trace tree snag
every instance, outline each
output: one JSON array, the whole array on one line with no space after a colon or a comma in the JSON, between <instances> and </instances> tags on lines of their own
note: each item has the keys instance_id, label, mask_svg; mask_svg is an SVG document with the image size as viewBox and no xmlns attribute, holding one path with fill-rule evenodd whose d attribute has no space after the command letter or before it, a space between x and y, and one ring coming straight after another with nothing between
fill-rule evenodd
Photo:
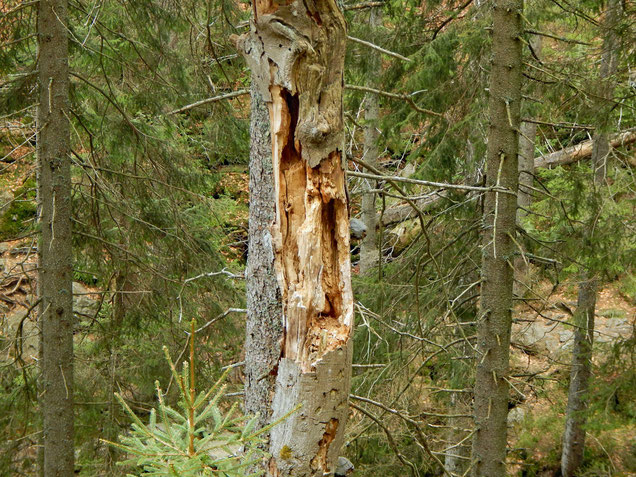
<instances>
[{"instance_id":1,"label":"tree snag","mask_svg":"<svg viewBox=\"0 0 636 477\"><path fill-rule=\"evenodd\" d=\"M242 51L252 71L253 80L269 109L272 146L272 160L276 211L272 232L274 263L282 299L283 329L281 355L275 370L276 381L272 406L272 419L276 419L300 404L299 411L272 429L270 441L271 460L269 474L273 476L322 476L334 471L342 441L348 409L353 318L353 300L350 281L349 214L342 154L344 141L342 100L346 29L344 17L333 0L295 1L288 4L257 0L250 33L236 39L238 49Z\"/></svg>"}]
</instances>

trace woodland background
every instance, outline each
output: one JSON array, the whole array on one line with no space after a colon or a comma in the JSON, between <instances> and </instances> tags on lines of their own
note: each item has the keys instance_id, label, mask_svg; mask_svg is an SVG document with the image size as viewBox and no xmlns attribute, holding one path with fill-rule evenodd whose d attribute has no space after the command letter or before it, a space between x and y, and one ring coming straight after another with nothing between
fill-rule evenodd
<instances>
[{"instance_id":1,"label":"woodland background","mask_svg":"<svg viewBox=\"0 0 636 477\"><path fill-rule=\"evenodd\" d=\"M252 8L244 1L71 0L68 7L75 331L75 463L78 475L124 475L126 469L114 465L123 455L99 439L115 440L130 428L131 420L113 396L116 391L143 420L156 402L155 379L173 401L177 394L160 345L165 345L176 362L184 361L190 320L197 320L196 369L201 390L212 384L230 366L226 404L242 400L246 300L244 278L248 237L250 117L250 73L229 37L246 31ZM342 454L356 464L356 476L443 475L439 465L470 444L474 357L468 346L478 318L482 192L419 185L416 180L482 186L488 131L488 93L492 21L489 2L474 0L389 0L342 4L348 27L344 102L351 216L368 223L370 213L378 224L375 240L352 240L353 282L356 314L351 409ZM616 37L610 98L596 94L607 28L603 15L610 1L526 0L524 15L524 77L522 118L536 168L524 192L530 197L518 223L519 269L513 314L507 468L511 475L537 476L559 475L578 286L581 271L590 268L599 276L592 381L586 415L588 439L580 476L636 476L636 367L634 351L636 298L635 157L636 128L636 55L634 2L622 1L623 17L611 27ZM35 2L0 1L0 475L35 475L40 420L37 399L37 222L35 132L37 65ZM605 187L596 191L590 159L594 130L606 131L611 140ZM360 177L376 150L378 171L396 180ZM426 435L434 461L415 436L420 428ZM408 195L423 213L419 218L401 194Z\"/></svg>"}]
</instances>

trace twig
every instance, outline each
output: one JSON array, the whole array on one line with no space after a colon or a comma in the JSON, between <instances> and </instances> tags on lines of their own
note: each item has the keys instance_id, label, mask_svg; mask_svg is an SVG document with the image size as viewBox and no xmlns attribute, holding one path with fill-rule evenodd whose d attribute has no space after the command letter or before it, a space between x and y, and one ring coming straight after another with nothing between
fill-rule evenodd
<instances>
[{"instance_id":1,"label":"twig","mask_svg":"<svg viewBox=\"0 0 636 477\"><path fill-rule=\"evenodd\" d=\"M473 186L458 184L443 183L407 178L399 176L390 176L357 172L353 171L347 171L347 175L357 177L379 180L394 180L392 181L421 185L434 187L438 187L442 189L448 189L465 190L483 192L498 192L507 193L511 195L516 195L514 192L506 188L499 186L487 187ZM356 163L359 163L364 166L364 163L360 160L355 160Z\"/></svg>"},{"instance_id":2,"label":"twig","mask_svg":"<svg viewBox=\"0 0 636 477\"><path fill-rule=\"evenodd\" d=\"M201 331L211 325L220 320L228 315L233 312L238 313L247 313L247 309L235 308L229 308L224 312L219 315L213 319L207 322L207 323L196 330L195 329L195 333L197 333ZM185 332L188 334L190 333Z\"/></svg>"},{"instance_id":3,"label":"twig","mask_svg":"<svg viewBox=\"0 0 636 477\"><path fill-rule=\"evenodd\" d=\"M585 42L578 40L570 39L562 37L548 33L535 30L525 30L526 33L534 35L542 36L554 39L560 41L570 43L583 45L590 46L592 43Z\"/></svg>"},{"instance_id":4,"label":"twig","mask_svg":"<svg viewBox=\"0 0 636 477\"><path fill-rule=\"evenodd\" d=\"M370 42L350 36L347 36L348 40L352 41L359 44L363 45L376 50L384 54L401 60L407 62L411 62L412 60L399 54L383 48Z\"/></svg>"},{"instance_id":5,"label":"twig","mask_svg":"<svg viewBox=\"0 0 636 477\"><path fill-rule=\"evenodd\" d=\"M226 99L229 99L249 94L249 90L245 89L235 91L218 96L209 98L202 100L196 102L182 107L172 111L165 114L167 115L172 115L184 112L193 108L207 104L219 101Z\"/></svg>"},{"instance_id":6,"label":"twig","mask_svg":"<svg viewBox=\"0 0 636 477\"><path fill-rule=\"evenodd\" d=\"M403 100L407 102L412 108L419 112L443 118L444 116L440 113L417 106L413 100L410 95L392 93L368 87L348 84L346 84L345 89L353 90L358 91L376 94L390 98Z\"/></svg>"}]
</instances>

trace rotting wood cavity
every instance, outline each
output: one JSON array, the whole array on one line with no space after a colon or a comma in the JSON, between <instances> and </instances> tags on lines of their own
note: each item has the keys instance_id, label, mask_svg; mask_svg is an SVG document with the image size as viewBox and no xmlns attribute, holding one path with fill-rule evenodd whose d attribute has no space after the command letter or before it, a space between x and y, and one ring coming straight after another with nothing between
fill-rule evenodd
<instances>
[{"instance_id":1,"label":"rotting wood cavity","mask_svg":"<svg viewBox=\"0 0 636 477\"><path fill-rule=\"evenodd\" d=\"M349 253L348 232L342 225L348 223L348 209L346 200L344 176L339 150L333 151L313 169L302 156L302 145L296 134L299 111L299 98L283 88L273 90L272 123L278 125L274 137L277 144L273 151L279 151L278 184L278 193L280 248L277 252L280 260L279 274L284 282L281 287L284 292L285 336L282 356L294 359L302 363L303 369L308 370L327 352L336 349L345 344L349 336L350 328L344 321L342 267L347 266Z\"/></svg>"},{"instance_id":2,"label":"rotting wood cavity","mask_svg":"<svg viewBox=\"0 0 636 477\"><path fill-rule=\"evenodd\" d=\"M318 452L311 462L312 470L322 470L324 474L329 472L327 461L329 448L333 440L335 439L339 423L338 419L333 418L325 425L325 431L319 442L319 447Z\"/></svg>"}]
</instances>

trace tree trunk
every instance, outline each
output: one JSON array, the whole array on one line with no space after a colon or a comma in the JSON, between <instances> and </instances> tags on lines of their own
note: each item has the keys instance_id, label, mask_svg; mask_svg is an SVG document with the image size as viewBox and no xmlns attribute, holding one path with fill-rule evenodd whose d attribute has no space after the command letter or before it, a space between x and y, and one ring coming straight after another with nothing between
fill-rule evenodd
<instances>
[{"instance_id":1,"label":"tree trunk","mask_svg":"<svg viewBox=\"0 0 636 477\"><path fill-rule=\"evenodd\" d=\"M534 158L537 124L523 121L520 127L519 142L518 163L519 179L517 195L517 223L521 225L532 203L532 189L534 182ZM521 255L515 258L515 279L514 296L523 296L526 288L525 283L527 279L528 269L527 263ZM541 56L542 36L533 36L530 42L530 47L537 57Z\"/></svg>"},{"instance_id":2,"label":"tree trunk","mask_svg":"<svg viewBox=\"0 0 636 477\"><path fill-rule=\"evenodd\" d=\"M506 476L506 438L507 430L509 353L512 303L514 244L517 205L515 196L490 192L485 195L480 312L478 319L478 349L475 387L474 410L476 428L473 441L473 475L477 477ZM487 186L501 185L516 192L518 177L518 133L520 114L522 65L521 45L523 0L497 0L493 6L493 61L490 78L490 128L487 152Z\"/></svg>"},{"instance_id":3,"label":"tree trunk","mask_svg":"<svg viewBox=\"0 0 636 477\"><path fill-rule=\"evenodd\" d=\"M69 80L66 0L41 0L38 5L38 55L39 103L37 116L38 130L37 136L39 220L41 234L39 246L39 292L41 301L39 315L41 338L40 350L41 390L40 404L43 418L43 473L45 477L68 477L74 474L73 376L72 248L71 231L71 196L69 102Z\"/></svg>"},{"instance_id":4,"label":"tree trunk","mask_svg":"<svg viewBox=\"0 0 636 477\"><path fill-rule=\"evenodd\" d=\"M579 285L577 307L574 318L575 326L570 379L561 465L563 477L574 477L583 459L585 439L585 431L583 427L585 423L585 412L587 408L587 394L589 387L589 380L591 373L591 363L593 339L596 295L596 283L594 279L584 278Z\"/></svg>"},{"instance_id":5,"label":"tree trunk","mask_svg":"<svg viewBox=\"0 0 636 477\"><path fill-rule=\"evenodd\" d=\"M473 423L471 417L454 417L449 419L448 441L452 446L445 452L444 466L450 475L464 476L469 469L471 460L470 455L471 451L469 435ZM451 376L450 387L454 389L465 390L470 387L472 380L472 360L452 360L451 365ZM473 301L454 313L457 319L455 336L459 339L472 335L475 327L467 323L474 322L477 312L475 302ZM472 392L450 392L450 399L449 414L462 415L469 415L471 410ZM473 346L466 339L459 348L461 356L474 356Z\"/></svg>"},{"instance_id":6,"label":"tree trunk","mask_svg":"<svg viewBox=\"0 0 636 477\"><path fill-rule=\"evenodd\" d=\"M579 288L577 308L575 315L575 327L571 370L561 464L562 476L567 477L574 477L583 460L585 437L585 426L588 401L587 394L589 387L589 380L592 373L592 352L595 308L597 288L595 275L598 271L589 268L583 271ZM606 162L610 149L609 136L607 132L614 89L613 78L617 69L617 52L619 43L616 30L622 14L621 0L609 0L603 22L605 29L599 77L597 99L594 106L594 111L598 111L598 121L594 134L591 160L594 171L594 193L598 194L600 188L605 183L606 169ZM586 239L583 243L593 243L593 237L599 210L593 210L585 231ZM587 253L593 255L593 250L587 249Z\"/></svg>"},{"instance_id":7,"label":"tree trunk","mask_svg":"<svg viewBox=\"0 0 636 477\"><path fill-rule=\"evenodd\" d=\"M258 415L258 426L263 427L268 424L271 416L271 406L274 390L276 370L281 353L283 332L281 299L274 267L274 253L271 228L275 220L275 198L268 110L254 82L251 89L250 164L250 186L249 235L246 277L247 299L247 315L245 349L245 409L248 414Z\"/></svg>"},{"instance_id":8,"label":"tree trunk","mask_svg":"<svg viewBox=\"0 0 636 477\"><path fill-rule=\"evenodd\" d=\"M595 182L598 186L604 182L606 175L606 164L610 149L608 133L608 128L610 117L610 113L614 106L613 100L615 79L614 79L617 69L619 44L618 25L623 13L622 0L608 0L603 21L603 43L599 73L599 79L597 89L598 93L593 109L598 119L593 139L592 163L595 172L594 177Z\"/></svg>"},{"instance_id":9,"label":"tree trunk","mask_svg":"<svg viewBox=\"0 0 636 477\"><path fill-rule=\"evenodd\" d=\"M361 207L362 211L362 219L366 227L366 235L361 242L360 251L360 274L365 275L376 266L379 259L376 229L377 224L375 203L377 194L368 192L363 195ZM379 133L378 129L379 107L379 97L375 94L367 93L365 97L366 102L363 160L372 166L377 167L379 154L378 149ZM372 50L370 54L369 71L367 85L373 88L377 88L377 79L381 73L381 59L378 51ZM376 29L382 25L382 11L378 8L371 8L369 21L371 28ZM376 188L377 181L366 179L364 189L368 190Z\"/></svg>"},{"instance_id":10,"label":"tree trunk","mask_svg":"<svg viewBox=\"0 0 636 477\"><path fill-rule=\"evenodd\" d=\"M353 302L350 279L349 230L349 213L343 159L343 121L342 98L346 31L344 18L334 2L321 0L306 2L298 0L285 5L266 1L256 3L250 34L237 39L237 46L244 52L253 74L253 79L269 108L272 145L275 215L272 231L275 270L282 298L283 336L281 354L276 368L272 414L274 420L301 404L297 412L272 429L270 440L271 458L269 472L271 476L322 476L334 471L342 441L348 410L352 352Z\"/></svg>"}]
</instances>

